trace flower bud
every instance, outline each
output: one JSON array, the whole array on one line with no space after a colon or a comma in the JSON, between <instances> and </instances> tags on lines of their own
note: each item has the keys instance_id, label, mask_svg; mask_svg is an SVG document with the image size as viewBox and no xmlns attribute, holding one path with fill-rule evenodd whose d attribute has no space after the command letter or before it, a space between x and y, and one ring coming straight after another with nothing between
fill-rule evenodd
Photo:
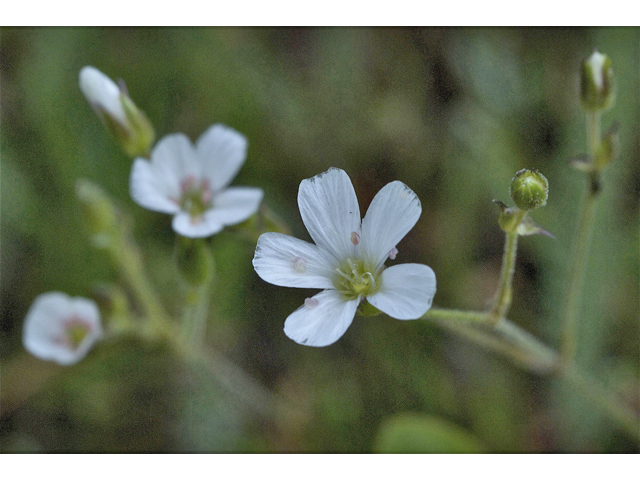
<instances>
[{"instance_id":1,"label":"flower bud","mask_svg":"<svg viewBox=\"0 0 640 480\"><path fill-rule=\"evenodd\" d=\"M612 62L608 56L595 50L592 55L583 61L581 69L581 99L582 107L588 111L593 111L606 110L612 106L615 98L615 78L612 66Z\"/></svg>"},{"instance_id":2,"label":"flower bud","mask_svg":"<svg viewBox=\"0 0 640 480\"><path fill-rule=\"evenodd\" d=\"M542 206L546 205L549 187L548 181L541 173L536 170L523 169L516 173L511 183L510 190L511 196L516 206L522 210L529 211Z\"/></svg>"},{"instance_id":3,"label":"flower bud","mask_svg":"<svg viewBox=\"0 0 640 480\"><path fill-rule=\"evenodd\" d=\"M76 194L81 204L86 224L87 224L94 246L98 248L105 248L109 247L111 240L117 229L120 220L117 209L111 200L99 186L85 179L79 179L76 183Z\"/></svg>"},{"instance_id":4,"label":"flower bud","mask_svg":"<svg viewBox=\"0 0 640 480\"><path fill-rule=\"evenodd\" d=\"M146 116L134 103L129 97L124 86L120 87L100 71L91 66L86 66L81 69L79 76L80 89L103 123L129 156L147 156L155 138L154 128Z\"/></svg>"}]
</instances>

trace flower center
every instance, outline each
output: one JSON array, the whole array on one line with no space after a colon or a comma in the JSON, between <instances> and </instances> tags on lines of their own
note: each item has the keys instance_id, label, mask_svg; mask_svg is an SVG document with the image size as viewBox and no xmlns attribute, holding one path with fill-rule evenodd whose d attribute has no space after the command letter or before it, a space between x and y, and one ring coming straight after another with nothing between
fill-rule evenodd
<instances>
[{"instance_id":1,"label":"flower center","mask_svg":"<svg viewBox=\"0 0 640 480\"><path fill-rule=\"evenodd\" d=\"M376 292L380 286L380 280L375 271L359 259L353 260L349 258L335 269L336 273L333 283L337 290L344 294L348 299L352 300L361 297L365 297Z\"/></svg>"},{"instance_id":2,"label":"flower center","mask_svg":"<svg viewBox=\"0 0 640 480\"><path fill-rule=\"evenodd\" d=\"M179 203L182 210L188 212L193 221L198 221L207 210L211 208L213 197L208 180L204 179L197 180L192 174L181 181L181 195Z\"/></svg>"},{"instance_id":3,"label":"flower center","mask_svg":"<svg viewBox=\"0 0 640 480\"><path fill-rule=\"evenodd\" d=\"M86 336L90 332L91 328L86 322L79 318L74 317L67 320L65 324L66 343L72 347L73 349L77 349Z\"/></svg>"}]
</instances>

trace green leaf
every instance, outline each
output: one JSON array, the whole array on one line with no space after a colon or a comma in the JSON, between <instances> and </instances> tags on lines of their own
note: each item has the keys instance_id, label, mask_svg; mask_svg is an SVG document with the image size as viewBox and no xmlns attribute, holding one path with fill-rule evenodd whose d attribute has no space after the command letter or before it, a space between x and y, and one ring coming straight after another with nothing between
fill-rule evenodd
<instances>
[{"instance_id":1,"label":"green leaf","mask_svg":"<svg viewBox=\"0 0 640 480\"><path fill-rule=\"evenodd\" d=\"M478 453L485 452L486 448L470 433L454 424L435 416L416 414L400 414L386 420L380 429L376 440L374 450L379 453Z\"/></svg>"}]
</instances>

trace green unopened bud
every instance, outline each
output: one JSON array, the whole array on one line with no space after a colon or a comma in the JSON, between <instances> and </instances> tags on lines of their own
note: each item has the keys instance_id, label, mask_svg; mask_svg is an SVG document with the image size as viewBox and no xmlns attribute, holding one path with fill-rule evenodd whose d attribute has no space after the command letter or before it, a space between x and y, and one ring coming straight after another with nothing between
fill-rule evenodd
<instances>
[{"instance_id":1,"label":"green unopened bud","mask_svg":"<svg viewBox=\"0 0 640 480\"><path fill-rule=\"evenodd\" d=\"M119 217L117 209L111 200L100 187L86 179L79 179L76 183L76 194L81 204L85 221L89 230L93 244L99 248L106 248L110 245L111 239L116 233L119 221Z\"/></svg>"},{"instance_id":2,"label":"green unopened bud","mask_svg":"<svg viewBox=\"0 0 640 480\"><path fill-rule=\"evenodd\" d=\"M599 111L609 109L613 104L615 97L615 77L610 57L595 50L592 55L583 61L581 69L581 103L583 108L588 111Z\"/></svg>"},{"instance_id":3,"label":"green unopened bud","mask_svg":"<svg viewBox=\"0 0 640 480\"><path fill-rule=\"evenodd\" d=\"M536 170L523 169L516 173L511 183L510 190L511 196L517 207L525 211L529 211L539 207L545 206L547 201L549 186L548 181L541 173Z\"/></svg>"},{"instance_id":4,"label":"green unopened bud","mask_svg":"<svg viewBox=\"0 0 640 480\"><path fill-rule=\"evenodd\" d=\"M129 97L123 83L119 88L111 79L95 68L90 66L86 66L81 69L79 76L80 89L103 123L127 154L133 157L147 155L155 138L153 126L146 116Z\"/></svg>"},{"instance_id":5,"label":"green unopened bud","mask_svg":"<svg viewBox=\"0 0 640 480\"><path fill-rule=\"evenodd\" d=\"M176 253L176 259L178 270L182 279L191 286L195 286L202 285L209 281L213 273L214 267L213 256L206 240L198 238L194 239L180 236L177 236Z\"/></svg>"}]
</instances>

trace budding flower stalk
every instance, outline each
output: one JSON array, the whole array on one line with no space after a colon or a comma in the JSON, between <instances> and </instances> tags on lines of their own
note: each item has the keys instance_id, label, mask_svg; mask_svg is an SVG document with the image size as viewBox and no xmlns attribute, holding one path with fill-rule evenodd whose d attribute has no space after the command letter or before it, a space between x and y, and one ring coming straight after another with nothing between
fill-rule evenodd
<instances>
[{"instance_id":1,"label":"budding flower stalk","mask_svg":"<svg viewBox=\"0 0 640 480\"><path fill-rule=\"evenodd\" d=\"M615 99L615 77L610 57L595 50L592 55L583 61L581 71L581 104L584 109L591 112L602 111L609 109L612 106Z\"/></svg>"},{"instance_id":2,"label":"budding flower stalk","mask_svg":"<svg viewBox=\"0 0 640 480\"><path fill-rule=\"evenodd\" d=\"M79 84L82 92L103 123L129 156L147 155L155 139L155 133L152 125L146 116L129 97L124 85L119 86L99 70L91 66L86 66L81 69L79 76Z\"/></svg>"}]
</instances>

